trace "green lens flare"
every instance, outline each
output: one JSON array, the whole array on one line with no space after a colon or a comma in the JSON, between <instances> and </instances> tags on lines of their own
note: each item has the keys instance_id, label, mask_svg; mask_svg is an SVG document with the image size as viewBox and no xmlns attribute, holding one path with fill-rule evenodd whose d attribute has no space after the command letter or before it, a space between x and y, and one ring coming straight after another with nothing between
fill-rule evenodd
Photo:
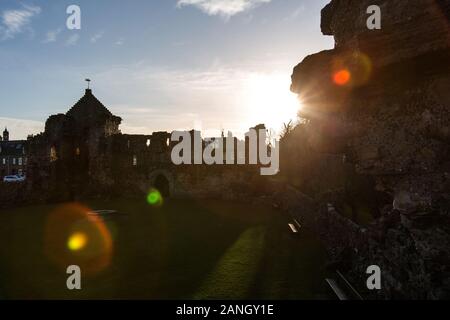
<instances>
[{"instance_id":1,"label":"green lens flare","mask_svg":"<svg viewBox=\"0 0 450 320\"><path fill-rule=\"evenodd\" d=\"M162 204L163 199L159 191L155 189L152 189L147 196L147 203L153 206L157 206Z\"/></svg>"}]
</instances>

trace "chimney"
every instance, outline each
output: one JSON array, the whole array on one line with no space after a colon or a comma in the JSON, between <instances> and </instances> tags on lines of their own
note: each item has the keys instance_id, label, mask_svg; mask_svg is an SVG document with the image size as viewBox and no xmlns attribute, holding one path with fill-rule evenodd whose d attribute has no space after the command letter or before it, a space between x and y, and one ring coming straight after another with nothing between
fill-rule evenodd
<instances>
[{"instance_id":1,"label":"chimney","mask_svg":"<svg viewBox=\"0 0 450 320\"><path fill-rule=\"evenodd\" d=\"M5 141L9 141L9 133L6 127L5 128L5 129L3 133L3 140Z\"/></svg>"}]
</instances>

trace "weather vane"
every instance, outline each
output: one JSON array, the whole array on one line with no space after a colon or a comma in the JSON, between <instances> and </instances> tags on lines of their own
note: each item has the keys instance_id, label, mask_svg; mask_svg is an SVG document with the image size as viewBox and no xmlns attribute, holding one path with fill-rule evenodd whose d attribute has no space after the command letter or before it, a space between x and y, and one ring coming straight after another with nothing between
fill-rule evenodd
<instances>
[{"instance_id":1,"label":"weather vane","mask_svg":"<svg viewBox=\"0 0 450 320\"><path fill-rule=\"evenodd\" d=\"M85 80L88 84L88 88L86 89L90 89L90 84L91 80L87 78Z\"/></svg>"}]
</instances>

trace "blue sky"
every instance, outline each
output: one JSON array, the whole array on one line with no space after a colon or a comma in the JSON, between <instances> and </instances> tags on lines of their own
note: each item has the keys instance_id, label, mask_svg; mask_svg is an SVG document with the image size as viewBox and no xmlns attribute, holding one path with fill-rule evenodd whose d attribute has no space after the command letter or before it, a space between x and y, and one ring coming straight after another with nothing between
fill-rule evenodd
<instances>
[{"instance_id":1,"label":"blue sky","mask_svg":"<svg viewBox=\"0 0 450 320\"><path fill-rule=\"evenodd\" d=\"M283 122L295 116L297 102L289 90L291 69L307 55L333 47L333 39L320 34L320 11L329 0L138 0L28 1L0 0L0 126L8 125L12 138L24 138L27 134L40 132L49 114L64 113L80 98L85 87L84 78L91 77L94 94L114 113L124 118L122 131L126 133L150 133L154 131L199 128L212 136L214 130L230 130L239 136L249 127L262 122L278 131ZM73 3L81 8L81 30L68 30L66 8Z\"/></svg>"}]
</instances>

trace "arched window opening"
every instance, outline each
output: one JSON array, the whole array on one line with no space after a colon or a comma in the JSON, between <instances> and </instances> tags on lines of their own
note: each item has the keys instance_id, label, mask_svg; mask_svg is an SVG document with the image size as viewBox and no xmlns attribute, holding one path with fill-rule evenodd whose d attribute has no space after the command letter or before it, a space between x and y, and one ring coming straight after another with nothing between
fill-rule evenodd
<instances>
[{"instance_id":1,"label":"arched window opening","mask_svg":"<svg viewBox=\"0 0 450 320\"><path fill-rule=\"evenodd\" d=\"M54 162L58 160L58 158L56 148L55 146L52 146L50 150L50 162Z\"/></svg>"},{"instance_id":2,"label":"arched window opening","mask_svg":"<svg viewBox=\"0 0 450 320\"><path fill-rule=\"evenodd\" d=\"M156 178L154 183L154 187L158 190L163 197L164 198L166 198L170 196L170 185L169 181L164 174L159 174Z\"/></svg>"}]
</instances>

